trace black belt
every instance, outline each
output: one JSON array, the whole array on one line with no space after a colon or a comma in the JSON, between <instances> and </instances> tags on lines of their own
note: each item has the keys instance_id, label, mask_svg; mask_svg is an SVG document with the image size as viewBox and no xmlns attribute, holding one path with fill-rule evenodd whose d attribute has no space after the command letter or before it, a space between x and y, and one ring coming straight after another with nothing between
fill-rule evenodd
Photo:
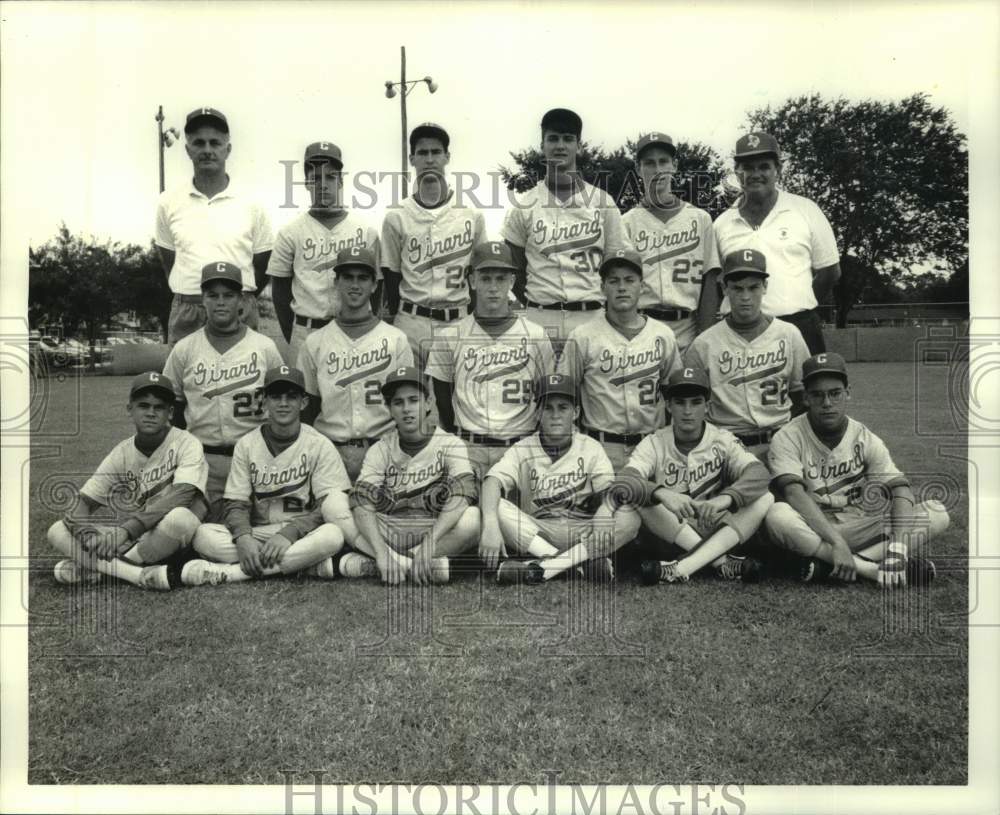
<instances>
[{"instance_id":1,"label":"black belt","mask_svg":"<svg viewBox=\"0 0 1000 815\"><path fill-rule=\"evenodd\" d=\"M508 439L502 439L478 434L467 431L461 428L457 428L457 435L464 440L477 444L494 447L509 447L515 444L523 438L520 436Z\"/></svg>"},{"instance_id":2,"label":"black belt","mask_svg":"<svg viewBox=\"0 0 1000 815\"><path fill-rule=\"evenodd\" d=\"M757 433L735 434L738 439L746 446L753 446L770 442L777 430L776 428L769 430L763 430Z\"/></svg>"},{"instance_id":3,"label":"black belt","mask_svg":"<svg viewBox=\"0 0 1000 815\"><path fill-rule=\"evenodd\" d=\"M607 432L585 427L583 431L590 436L602 442L621 444L629 446L637 445L644 437L644 434L639 433L631 434L619 434L611 432Z\"/></svg>"},{"instance_id":4,"label":"black belt","mask_svg":"<svg viewBox=\"0 0 1000 815\"><path fill-rule=\"evenodd\" d=\"M646 315L658 320L667 321L675 321L691 317L692 311L687 309L672 309L650 308L643 308L642 312Z\"/></svg>"},{"instance_id":5,"label":"black belt","mask_svg":"<svg viewBox=\"0 0 1000 815\"><path fill-rule=\"evenodd\" d=\"M294 317L295 324L311 328L319 329L329 324L332 320L328 319L310 318L296 314Z\"/></svg>"},{"instance_id":6,"label":"black belt","mask_svg":"<svg viewBox=\"0 0 1000 815\"><path fill-rule=\"evenodd\" d=\"M379 438L356 437L358 438L354 438L343 440L334 440L335 445L341 445L361 447L370 446L377 442Z\"/></svg>"},{"instance_id":7,"label":"black belt","mask_svg":"<svg viewBox=\"0 0 1000 815\"><path fill-rule=\"evenodd\" d=\"M228 457L232 457L235 446L229 445L216 446L210 445L203 445L203 449L204 453L224 456Z\"/></svg>"},{"instance_id":8,"label":"black belt","mask_svg":"<svg viewBox=\"0 0 1000 815\"><path fill-rule=\"evenodd\" d=\"M468 315L468 309L466 306L446 309L431 308L409 302L410 301L401 301L400 308L403 312L446 322L450 322Z\"/></svg>"},{"instance_id":9,"label":"black belt","mask_svg":"<svg viewBox=\"0 0 1000 815\"><path fill-rule=\"evenodd\" d=\"M526 299L525 302L528 307L549 310L576 311L590 311L603 308L603 304L596 301L568 302L563 302L547 304L542 304Z\"/></svg>"}]
</instances>

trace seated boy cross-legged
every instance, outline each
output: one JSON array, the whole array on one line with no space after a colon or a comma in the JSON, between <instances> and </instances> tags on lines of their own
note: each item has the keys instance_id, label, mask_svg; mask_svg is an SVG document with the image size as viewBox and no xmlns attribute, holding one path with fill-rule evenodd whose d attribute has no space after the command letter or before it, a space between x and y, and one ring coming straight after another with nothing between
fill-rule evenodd
<instances>
[{"instance_id":1,"label":"seated boy cross-legged","mask_svg":"<svg viewBox=\"0 0 1000 815\"><path fill-rule=\"evenodd\" d=\"M388 374L381 391L395 426L368 450L350 500L359 534L353 548L360 551L344 553L339 565L341 574L350 577L381 576L382 581L395 586L407 578L418 584L448 582L450 571L449 557L473 550L480 534L479 511L475 505L476 481L464 441L431 423L432 402L427 383L415 366L403 366Z\"/></svg>"},{"instance_id":2,"label":"seated boy cross-legged","mask_svg":"<svg viewBox=\"0 0 1000 815\"><path fill-rule=\"evenodd\" d=\"M350 486L343 463L332 442L299 419L308 399L302 371L283 365L270 369L265 376L263 402L267 418L265 423L237 440L224 494L224 524L203 524L193 540L194 549L203 558L186 563L180 577L185 585L213 585L305 571L317 577L332 578L336 575L331 558L358 536L349 512L347 493Z\"/></svg>"}]
</instances>

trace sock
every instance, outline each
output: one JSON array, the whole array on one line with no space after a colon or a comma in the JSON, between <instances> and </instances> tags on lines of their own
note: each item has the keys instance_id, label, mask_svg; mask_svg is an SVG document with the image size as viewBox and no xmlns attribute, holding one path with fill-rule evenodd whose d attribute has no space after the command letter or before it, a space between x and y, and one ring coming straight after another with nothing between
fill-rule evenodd
<instances>
[{"instance_id":1,"label":"sock","mask_svg":"<svg viewBox=\"0 0 1000 815\"><path fill-rule=\"evenodd\" d=\"M690 576L711 562L724 561L725 554L739 543L739 534L730 526L724 525L716 532L688 555L679 561L677 571L682 575Z\"/></svg>"},{"instance_id":2,"label":"sock","mask_svg":"<svg viewBox=\"0 0 1000 815\"><path fill-rule=\"evenodd\" d=\"M543 569L543 580L549 580L561 573L590 559L590 554L585 543L580 542L560 554L542 559L540 563Z\"/></svg>"},{"instance_id":3,"label":"sock","mask_svg":"<svg viewBox=\"0 0 1000 815\"><path fill-rule=\"evenodd\" d=\"M692 551L702 542L702 538L693 527L685 523L678 532L673 542L686 551Z\"/></svg>"},{"instance_id":4,"label":"sock","mask_svg":"<svg viewBox=\"0 0 1000 815\"><path fill-rule=\"evenodd\" d=\"M527 552L535 557L548 558L558 554L559 552L558 548L553 545L536 534L526 547Z\"/></svg>"},{"instance_id":5,"label":"sock","mask_svg":"<svg viewBox=\"0 0 1000 815\"><path fill-rule=\"evenodd\" d=\"M127 563L117 558L107 561L99 559L95 556L87 555L78 561L82 566L116 578L124 580L138 586L143 567Z\"/></svg>"},{"instance_id":6,"label":"sock","mask_svg":"<svg viewBox=\"0 0 1000 815\"><path fill-rule=\"evenodd\" d=\"M140 544L137 543L122 556L122 559L132 564L145 564L146 562L140 551Z\"/></svg>"}]
</instances>

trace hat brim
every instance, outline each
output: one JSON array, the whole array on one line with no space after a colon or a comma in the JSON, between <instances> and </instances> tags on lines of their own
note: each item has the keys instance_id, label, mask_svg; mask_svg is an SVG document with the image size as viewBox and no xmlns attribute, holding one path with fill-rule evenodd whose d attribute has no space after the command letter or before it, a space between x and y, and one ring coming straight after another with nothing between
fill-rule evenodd
<instances>
[{"instance_id":1,"label":"hat brim","mask_svg":"<svg viewBox=\"0 0 1000 815\"><path fill-rule=\"evenodd\" d=\"M518 271L516 267L499 261L495 262L492 261L479 264L473 268L473 271L499 271L515 273Z\"/></svg>"},{"instance_id":2,"label":"hat brim","mask_svg":"<svg viewBox=\"0 0 1000 815\"><path fill-rule=\"evenodd\" d=\"M173 390L161 384L146 384L134 389L130 392L129 398L130 402L143 393L148 392L153 392L164 397L164 400L172 404L176 402L176 396Z\"/></svg>"},{"instance_id":3,"label":"hat brim","mask_svg":"<svg viewBox=\"0 0 1000 815\"><path fill-rule=\"evenodd\" d=\"M577 397L576 393L570 393L560 390L554 390L541 393L536 397L536 401L540 403L552 397L562 397L575 404L577 401Z\"/></svg>"},{"instance_id":4,"label":"hat brim","mask_svg":"<svg viewBox=\"0 0 1000 815\"><path fill-rule=\"evenodd\" d=\"M264 385L263 389L265 393L271 392L275 390L280 386L285 386L285 391L289 385L304 394L306 393L304 385L305 384L289 378L278 378Z\"/></svg>"},{"instance_id":5,"label":"hat brim","mask_svg":"<svg viewBox=\"0 0 1000 815\"><path fill-rule=\"evenodd\" d=\"M667 150L675 159L677 155L677 149L675 145L671 143L663 141L651 141L636 150L635 159L639 160L644 152L653 147L661 147Z\"/></svg>"},{"instance_id":6,"label":"hat brim","mask_svg":"<svg viewBox=\"0 0 1000 815\"><path fill-rule=\"evenodd\" d=\"M780 155L772 149L763 149L761 150L756 150L748 152L738 153L734 155L734 160L738 162L742 159L747 158L765 156L773 156L776 160L780 160Z\"/></svg>"},{"instance_id":7,"label":"hat brim","mask_svg":"<svg viewBox=\"0 0 1000 815\"><path fill-rule=\"evenodd\" d=\"M343 169L343 162L342 160L326 154L317 154L315 155L306 156L304 162L307 169L309 165L314 165L326 163L334 165L338 170Z\"/></svg>"},{"instance_id":8,"label":"hat brim","mask_svg":"<svg viewBox=\"0 0 1000 815\"><path fill-rule=\"evenodd\" d=\"M693 383L681 383L670 386L665 386L662 390L663 396L668 399L672 397L688 393L696 395L702 395L707 398L711 398L711 389L699 384Z\"/></svg>"},{"instance_id":9,"label":"hat brim","mask_svg":"<svg viewBox=\"0 0 1000 815\"><path fill-rule=\"evenodd\" d=\"M211 125L224 133L229 134L228 122L215 115L209 114L204 114L194 117L185 123L184 131L187 135L199 127L206 125Z\"/></svg>"},{"instance_id":10,"label":"hat brim","mask_svg":"<svg viewBox=\"0 0 1000 815\"><path fill-rule=\"evenodd\" d=\"M723 271L721 275L721 279L723 283L730 277L753 275L763 278L769 278L769 273L753 267L739 267Z\"/></svg>"},{"instance_id":11,"label":"hat brim","mask_svg":"<svg viewBox=\"0 0 1000 815\"><path fill-rule=\"evenodd\" d=\"M219 275L203 279L200 285L202 290L203 290L209 285L215 282L224 282L230 284L231 287L236 288L242 291L243 287L242 280L238 282L229 277Z\"/></svg>"},{"instance_id":12,"label":"hat brim","mask_svg":"<svg viewBox=\"0 0 1000 815\"><path fill-rule=\"evenodd\" d=\"M821 368L812 371L807 375L803 375L803 384L819 376L835 376L841 379L846 386L848 383L848 376L846 372L840 369L828 368Z\"/></svg>"},{"instance_id":13,"label":"hat brim","mask_svg":"<svg viewBox=\"0 0 1000 815\"><path fill-rule=\"evenodd\" d=\"M421 381L413 379L400 379L392 382L383 384L380 389L383 399L386 403L391 399L396 390L400 387L408 385L416 387L422 391L425 397L430 395L430 390L427 384Z\"/></svg>"},{"instance_id":14,"label":"hat brim","mask_svg":"<svg viewBox=\"0 0 1000 815\"><path fill-rule=\"evenodd\" d=\"M335 274L351 268L357 268L367 271L377 278L377 272L374 266L365 262L357 261L350 261L334 265L333 270Z\"/></svg>"},{"instance_id":15,"label":"hat brim","mask_svg":"<svg viewBox=\"0 0 1000 815\"><path fill-rule=\"evenodd\" d=\"M637 273L642 278L644 273L642 267L630 260L623 258L613 258L604 262L599 269L599 277L603 280L613 267L618 266L625 266Z\"/></svg>"}]
</instances>

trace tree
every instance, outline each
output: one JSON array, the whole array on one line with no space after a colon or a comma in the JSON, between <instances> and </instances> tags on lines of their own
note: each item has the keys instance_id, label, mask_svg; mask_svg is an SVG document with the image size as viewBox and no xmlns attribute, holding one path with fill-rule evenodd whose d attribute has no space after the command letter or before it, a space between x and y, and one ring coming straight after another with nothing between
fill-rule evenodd
<instances>
[{"instance_id":1,"label":"tree","mask_svg":"<svg viewBox=\"0 0 1000 815\"><path fill-rule=\"evenodd\" d=\"M965 136L958 131L947 109L932 107L926 94L917 94L896 102L827 100L817 94L790 99L777 109L766 107L748 112L749 128L773 133L783 151L782 187L814 200L832 224L841 252L842 277L835 289L838 326L844 327L850 307L883 284L909 274L914 266L942 261L955 273L968 259L968 157Z\"/></svg>"},{"instance_id":2,"label":"tree","mask_svg":"<svg viewBox=\"0 0 1000 815\"><path fill-rule=\"evenodd\" d=\"M172 294L166 280L155 244L151 241L146 250L133 244L126 247L121 259L125 290L123 298L123 307L136 313L141 318L150 316L158 322L163 341L167 342L167 330L172 300Z\"/></svg>"},{"instance_id":3,"label":"tree","mask_svg":"<svg viewBox=\"0 0 1000 815\"><path fill-rule=\"evenodd\" d=\"M581 143L577 158L577 167L584 180L610 193L623 213L636 206L642 195L642 185L637 173L634 160L635 142L628 139L625 144L609 152L585 142ZM678 170L674 180L674 191L681 198L710 211L715 217L720 200L715 189L723 173L722 159L714 149L701 143L678 142ZM509 154L515 163L513 169L503 166L498 169L508 189L523 192L536 185L545 173L544 159L540 150L533 147Z\"/></svg>"}]
</instances>

